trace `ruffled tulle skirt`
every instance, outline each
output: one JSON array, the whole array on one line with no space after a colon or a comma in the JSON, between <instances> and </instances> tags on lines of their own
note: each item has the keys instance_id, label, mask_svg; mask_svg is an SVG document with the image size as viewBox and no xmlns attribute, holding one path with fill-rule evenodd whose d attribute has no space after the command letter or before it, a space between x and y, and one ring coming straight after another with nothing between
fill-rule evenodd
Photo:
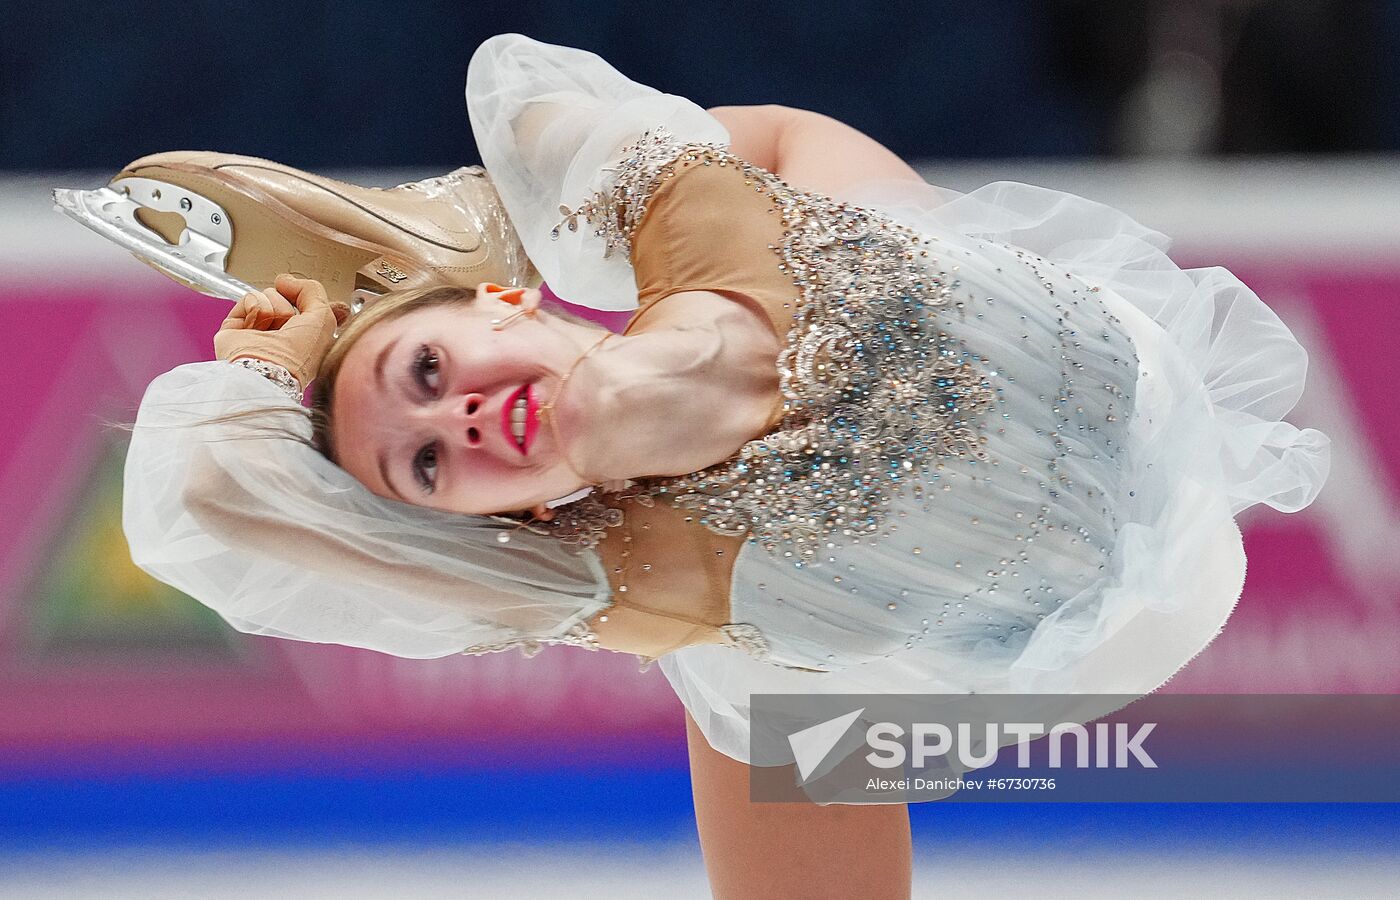
<instances>
[{"instance_id":1,"label":"ruffled tulle skirt","mask_svg":"<svg viewBox=\"0 0 1400 900\"><path fill-rule=\"evenodd\" d=\"M802 571L748 546L735 566L732 620L756 625L769 637L775 661L829 671L807 672L771 665L724 646L688 647L662 658L661 668L713 747L736 759L757 764L784 764L788 758L750 759L752 693L996 693L1142 695L1158 688L1210 642L1227 620L1244 586L1245 558L1235 515L1258 502L1288 513L1309 505L1327 477L1327 436L1283 422L1303 390L1308 354L1283 323L1254 293L1224 268L1181 270L1166 254L1167 239L1109 207L1064 193L1016 183L995 183L967 194L892 182L861 186L840 198L883 213L926 236L935 267L957 285L964 304L941 313L943 327L996 371L997 402L987 416L988 461L951 460L919 498L900 497L889 511L898 531L874 544L834 546L822 565Z\"/></svg>"}]
</instances>

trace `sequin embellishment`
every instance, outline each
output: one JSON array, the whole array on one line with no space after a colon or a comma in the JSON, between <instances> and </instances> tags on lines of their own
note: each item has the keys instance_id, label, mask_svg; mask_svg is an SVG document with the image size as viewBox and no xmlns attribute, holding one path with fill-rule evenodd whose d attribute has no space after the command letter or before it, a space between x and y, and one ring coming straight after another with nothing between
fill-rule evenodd
<instances>
[{"instance_id":1,"label":"sequin embellishment","mask_svg":"<svg viewBox=\"0 0 1400 900\"><path fill-rule=\"evenodd\" d=\"M770 653L768 642L760 630L755 625L744 623L731 623L719 627L727 645L741 649L750 655L761 660L769 661Z\"/></svg>"},{"instance_id":2,"label":"sequin embellishment","mask_svg":"<svg viewBox=\"0 0 1400 900\"><path fill-rule=\"evenodd\" d=\"M633 501L648 507L654 506L654 488L646 482L628 481L623 489L601 495L597 491L571 503L555 508L555 516L551 521L531 520L523 526L534 532L552 536L579 549L595 547L603 538L607 528L621 526L625 520L622 509L605 501L604 497L613 503Z\"/></svg>"},{"instance_id":3,"label":"sequin embellishment","mask_svg":"<svg viewBox=\"0 0 1400 900\"><path fill-rule=\"evenodd\" d=\"M585 621L577 621L558 637L546 638L522 637L493 643L474 645L461 651L461 655L481 655L517 649L527 658L537 655L545 645L558 644L577 646L592 650L599 650L600 646L596 635Z\"/></svg>"},{"instance_id":4,"label":"sequin embellishment","mask_svg":"<svg viewBox=\"0 0 1400 900\"><path fill-rule=\"evenodd\" d=\"M795 566L814 565L823 542L840 535L873 543L889 502L946 455L984 459L979 417L993 402L995 392L983 373L996 367L938 328L937 312L949 303L959 283L942 270L923 237L883 215L789 187L776 176L710 144L678 144L666 130L658 128L644 134L612 169L612 185L573 210L562 208L562 227L575 228L582 217L605 243L605 255L626 250L656 188L679 169L699 165L731 166L771 200L783 224L785 240L773 248L780 267L793 279L795 319L777 363L786 412L778 430L746 444L733 458L692 474L643 482L651 493L670 494L674 505L700 511L699 523L722 535L748 535L770 553L793 559Z\"/></svg>"}]
</instances>

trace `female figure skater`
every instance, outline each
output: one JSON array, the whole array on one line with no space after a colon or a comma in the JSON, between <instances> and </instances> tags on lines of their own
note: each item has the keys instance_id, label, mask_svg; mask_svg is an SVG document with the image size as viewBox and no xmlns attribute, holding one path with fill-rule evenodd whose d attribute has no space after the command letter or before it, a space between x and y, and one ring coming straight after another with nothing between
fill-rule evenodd
<instances>
[{"instance_id":1,"label":"female figure skater","mask_svg":"<svg viewBox=\"0 0 1400 900\"><path fill-rule=\"evenodd\" d=\"M1001 182L963 196L929 186L886 152L833 123L825 140L800 141L801 126L770 128L772 111L700 108L629 81L594 55L507 35L485 42L471 60L466 99L482 156L528 259L558 294L599 309L635 310L621 335L543 310L535 289L438 287L382 294L345 322L330 301L362 302L345 277L287 278L240 301L215 340L220 361L183 366L155 380L144 399L128 461L125 526L137 564L211 606L242 630L426 657L566 643L656 658L690 714L693 739L740 763L781 764L749 757L750 693L1150 693L1210 642L1241 592L1245 560L1234 515L1258 502L1289 512L1310 504L1326 477L1327 438L1280 421L1301 394L1307 354L1273 313L1227 271L1177 269L1158 236L1111 209L1064 193ZM381 259L379 286L416 277L411 265ZM262 440L271 407L298 440ZM314 379L313 415L298 402Z\"/></svg>"}]
</instances>

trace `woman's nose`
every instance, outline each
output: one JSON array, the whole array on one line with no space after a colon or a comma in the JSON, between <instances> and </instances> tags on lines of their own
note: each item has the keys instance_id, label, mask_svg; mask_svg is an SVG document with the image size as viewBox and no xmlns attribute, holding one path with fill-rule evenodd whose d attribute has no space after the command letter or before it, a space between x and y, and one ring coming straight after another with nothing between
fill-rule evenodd
<instances>
[{"instance_id":1,"label":"woman's nose","mask_svg":"<svg viewBox=\"0 0 1400 900\"><path fill-rule=\"evenodd\" d=\"M484 443L486 428L490 426L485 411L485 396L479 393L470 393L463 397L458 395L454 404L449 397L447 415L449 419L448 428L464 435L467 444L472 447L479 447Z\"/></svg>"}]
</instances>

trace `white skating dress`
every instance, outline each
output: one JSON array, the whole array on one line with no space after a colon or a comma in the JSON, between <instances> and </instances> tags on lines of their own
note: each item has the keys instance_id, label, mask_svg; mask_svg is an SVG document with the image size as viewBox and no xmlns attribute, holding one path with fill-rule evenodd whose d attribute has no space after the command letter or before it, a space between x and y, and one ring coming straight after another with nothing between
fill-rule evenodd
<instances>
[{"instance_id":1,"label":"white skating dress","mask_svg":"<svg viewBox=\"0 0 1400 900\"><path fill-rule=\"evenodd\" d=\"M1241 593L1246 562L1234 515L1258 502L1288 513L1309 505L1327 476L1328 439L1281 421L1303 391L1307 353L1273 312L1225 269L1181 270L1167 257L1166 239L1111 208L1068 194L1017 183L995 183L965 195L906 182L861 184L835 199L796 191L728 154L726 130L698 106L629 81L595 55L505 34L483 44L471 62L466 98L480 150L531 259L558 295L599 309L630 310L639 306L629 243L659 185L704 165L729 167L784 218L784 242L764 251L791 276L794 320L784 360L789 415L745 457L674 488L713 528L753 534L734 562L730 618L758 632L750 649L715 644L685 647L661 657L659 665L712 746L748 762L750 693L1149 693L1166 681L1217 635Z\"/></svg>"}]
</instances>

